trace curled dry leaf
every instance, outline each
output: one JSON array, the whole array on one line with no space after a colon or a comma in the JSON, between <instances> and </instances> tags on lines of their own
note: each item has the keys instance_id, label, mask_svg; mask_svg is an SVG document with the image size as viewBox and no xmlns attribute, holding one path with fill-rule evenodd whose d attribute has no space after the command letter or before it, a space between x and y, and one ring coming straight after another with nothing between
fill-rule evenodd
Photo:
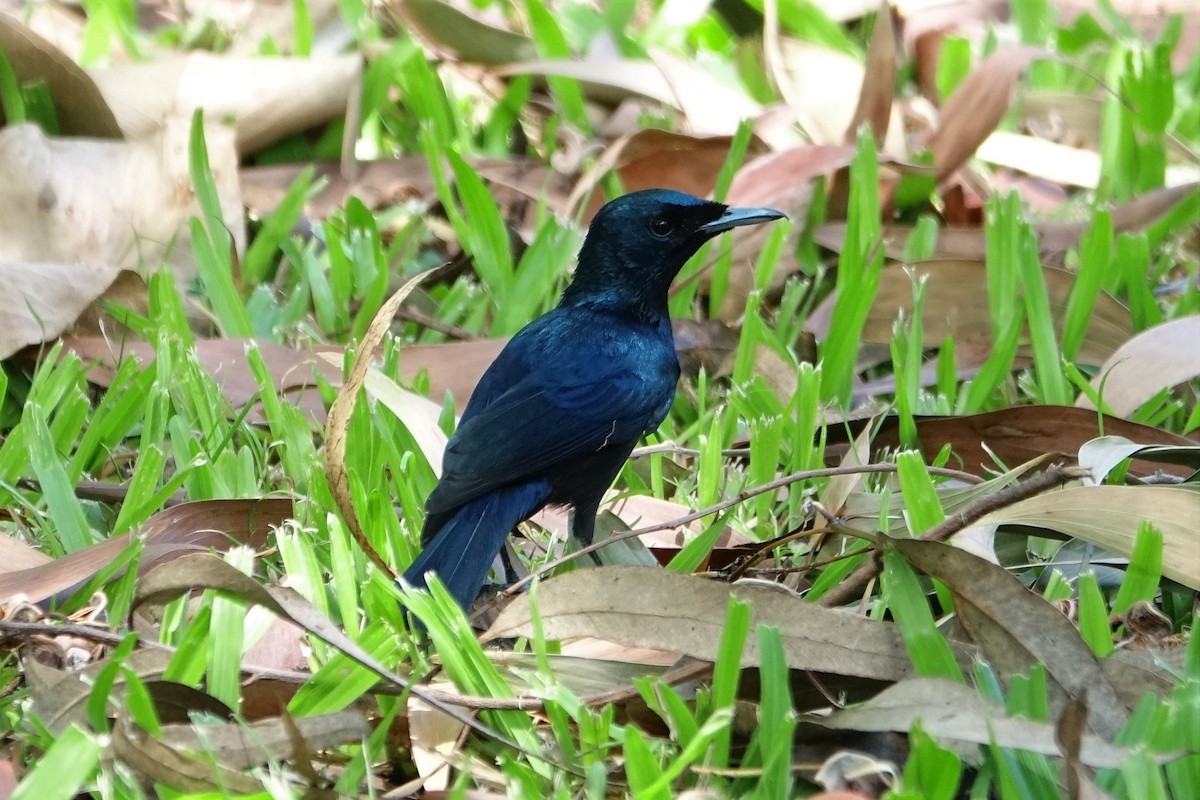
<instances>
[{"instance_id":1,"label":"curled dry leaf","mask_svg":"<svg viewBox=\"0 0 1200 800\"><path fill-rule=\"evenodd\" d=\"M1061 708L1070 698L1088 696L1093 731L1111 741L1129 718L1113 684L1073 624L1045 599L1031 591L1006 570L943 542L888 538L887 545L896 548L913 567L938 580L955 594L955 609L971 637L981 648L986 659L1006 682L1011 676L1025 674L1037 663L1045 668L1052 707Z\"/></svg>"},{"instance_id":2,"label":"curled dry leaf","mask_svg":"<svg viewBox=\"0 0 1200 800\"><path fill-rule=\"evenodd\" d=\"M156 513L134 533L114 537L46 563L4 573L0 603L20 599L36 603L55 596L64 598L109 564L137 537L142 537L144 542L139 571L143 573L185 554L227 549L236 545L264 548L273 529L283 524L292 513L292 501L284 498L219 499L180 504Z\"/></svg>"},{"instance_id":3,"label":"curled dry leaf","mask_svg":"<svg viewBox=\"0 0 1200 800\"><path fill-rule=\"evenodd\" d=\"M1186 382L1200 374L1200 315L1192 315L1173 320L1143 331L1119 346L1104 363L1090 385L1099 393L1104 404L1116 415L1128 416L1161 391ZM1075 403L1079 408L1094 409L1094 405L1088 395L1081 395Z\"/></svg>"},{"instance_id":4,"label":"curled dry leaf","mask_svg":"<svg viewBox=\"0 0 1200 800\"><path fill-rule=\"evenodd\" d=\"M437 476L441 474L442 461L448 438L439 425L441 406L424 397L402 387L379 370L372 368L365 376L364 385L371 396L388 409L403 423L420 448L423 455ZM340 366L343 359L339 353L323 353L322 357L335 366Z\"/></svg>"},{"instance_id":5,"label":"curled dry leaf","mask_svg":"<svg viewBox=\"0 0 1200 800\"><path fill-rule=\"evenodd\" d=\"M1135 443L1121 436L1109 434L1086 442L1079 449L1079 465L1090 470L1093 482L1103 484L1110 472L1126 459L1136 455L1142 460L1178 464L1192 470L1200 470L1200 445L1184 446L1160 446Z\"/></svg>"},{"instance_id":6,"label":"curled dry leaf","mask_svg":"<svg viewBox=\"0 0 1200 800\"><path fill-rule=\"evenodd\" d=\"M6 13L0 13L0 52L4 53L19 83L44 81L54 102L59 129L63 135L107 139L123 139L122 130L102 94L92 79L71 57L16 18Z\"/></svg>"},{"instance_id":7,"label":"curled dry leaf","mask_svg":"<svg viewBox=\"0 0 1200 800\"><path fill-rule=\"evenodd\" d=\"M911 674L912 667L895 626L805 602L790 593L749 585L731 586L658 568L608 567L574 571L548 580L538 588L538 608L541 627L548 639L561 640L584 636L608 640L629 646L676 652L707 661L715 661L731 594L749 602L752 608L751 630L764 623L779 626L789 667L854 677L893 681ZM484 640L534 635L529 597L523 594L506 607L486 635ZM758 666L757 640L749 637L741 664L748 667Z\"/></svg>"},{"instance_id":8,"label":"curled dry leaf","mask_svg":"<svg viewBox=\"0 0 1200 800\"><path fill-rule=\"evenodd\" d=\"M1055 738L1055 727L1049 724L1008 716L1004 708L987 702L973 689L958 682L935 678L910 678L887 688L871 699L853 708L840 710L825 720L813 720L817 725L838 730L909 732L918 721L925 731L942 740L951 740L985 746L992 744L1055 756L1061 754ZM1119 768L1128 756L1127 749L1110 744L1100 737L1083 733L1080 759L1093 768Z\"/></svg>"},{"instance_id":9,"label":"curled dry leaf","mask_svg":"<svg viewBox=\"0 0 1200 800\"><path fill-rule=\"evenodd\" d=\"M1163 537L1162 573L1189 588L1200 590L1200 560L1198 553L1196 532L1200 529L1200 493L1190 488L1167 486L1119 486L1101 485L1069 488L1027 499L989 514L980 520L978 524L1021 525L1049 530L1090 543L1126 558L1131 556L1140 524L1146 521L1158 528Z\"/></svg>"},{"instance_id":10,"label":"curled dry leaf","mask_svg":"<svg viewBox=\"0 0 1200 800\"><path fill-rule=\"evenodd\" d=\"M150 62L95 69L89 72L113 110L125 134L133 138L147 137L174 119L190 119L195 109L204 109L206 120L234 120L237 153L251 153L285 136L323 124L346 113L348 100L358 81L362 59L357 55L306 58L217 56L198 52L183 56L170 57Z\"/></svg>"}]
</instances>

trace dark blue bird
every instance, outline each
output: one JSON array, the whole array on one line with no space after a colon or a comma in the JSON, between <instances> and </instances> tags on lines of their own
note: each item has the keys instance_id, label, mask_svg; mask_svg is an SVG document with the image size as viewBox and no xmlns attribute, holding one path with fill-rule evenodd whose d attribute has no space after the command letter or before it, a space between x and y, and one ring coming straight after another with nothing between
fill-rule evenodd
<instances>
[{"instance_id":1,"label":"dark blue bird","mask_svg":"<svg viewBox=\"0 0 1200 800\"><path fill-rule=\"evenodd\" d=\"M547 505L573 506L572 534L581 545L591 544L600 500L641 436L658 428L672 403L679 373L667 303L668 287L688 259L711 237L732 228L782 218L782 212L765 208L732 208L675 191L647 190L622 196L601 208L590 225L573 279L557 307L519 331L482 376L446 449L443 476L427 500L422 552L403 577L411 585L424 588L426 572L435 572L461 606L467 608L481 589L492 563L513 528Z\"/></svg>"}]
</instances>

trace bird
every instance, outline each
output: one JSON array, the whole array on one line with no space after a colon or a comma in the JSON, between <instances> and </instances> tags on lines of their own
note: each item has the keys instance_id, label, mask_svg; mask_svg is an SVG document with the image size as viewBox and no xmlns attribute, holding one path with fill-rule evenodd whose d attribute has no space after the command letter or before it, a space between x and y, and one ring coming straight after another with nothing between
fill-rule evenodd
<instances>
[{"instance_id":1,"label":"bird","mask_svg":"<svg viewBox=\"0 0 1200 800\"><path fill-rule=\"evenodd\" d=\"M786 217L772 208L732 207L668 189L648 189L623 195L605 204L593 217L578 255L576 269L557 306L520 330L506 345L480 379L445 450L442 474L426 503L420 553L402 577L411 588L427 588L427 573L435 573L462 609L468 609L486 581L491 566L511 530L546 506L572 507L571 535L581 547L592 543L599 504L637 442L663 422L673 401L680 372L668 311L668 291L672 280L706 241L727 230Z\"/></svg>"}]
</instances>

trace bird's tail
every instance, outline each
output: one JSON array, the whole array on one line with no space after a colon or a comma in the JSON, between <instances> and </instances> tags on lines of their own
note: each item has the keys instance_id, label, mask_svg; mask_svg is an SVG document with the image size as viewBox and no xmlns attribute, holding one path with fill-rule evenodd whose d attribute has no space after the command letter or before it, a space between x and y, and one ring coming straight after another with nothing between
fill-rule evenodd
<instances>
[{"instance_id":1,"label":"bird's tail","mask_svg":"<svg viewBox=\"0 0 1200 800\"><path fill-rule=\"evenodd\" d=\"M467 609L478 594L484 583L491 565L503 546L507 535L516 525L533 514L547 501L547 488L538 482L499 490L461 506L435 534L403 576L404 581L417 588L426 588L426 573L434 572L463 609Z\"/></svg>"}]
</instances>

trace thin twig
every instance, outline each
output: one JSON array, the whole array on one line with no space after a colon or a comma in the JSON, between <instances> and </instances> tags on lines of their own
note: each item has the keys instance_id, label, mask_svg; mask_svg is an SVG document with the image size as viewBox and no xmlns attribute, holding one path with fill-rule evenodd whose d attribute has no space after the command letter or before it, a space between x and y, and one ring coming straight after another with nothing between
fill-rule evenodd
<instances>
[{"instance_id":1,"label":"thin twig","mask_svg":"<svg viewBox=\"0 0 1200 800\"><path fill-rule=\"evenodd\" d=\"M962 511L947 518L918 538L925 541L944 541L988 514L992 512L1057 487L1072 480L1090 475L1090 471L1077 467L1053 466L1046 471L1029 479L980 498ZM844 580L818 601L822 605L828 607L840 606L858 598L869 581L880 573L881 567L878 558L873 558L860 566Z\"/></svg>"}]
</instances>

